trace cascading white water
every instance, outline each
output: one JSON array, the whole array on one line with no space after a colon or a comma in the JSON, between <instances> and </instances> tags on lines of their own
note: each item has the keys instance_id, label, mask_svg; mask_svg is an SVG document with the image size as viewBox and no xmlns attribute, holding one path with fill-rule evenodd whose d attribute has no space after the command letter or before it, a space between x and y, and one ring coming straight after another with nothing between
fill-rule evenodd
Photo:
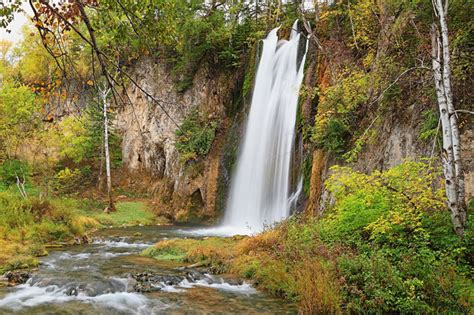
<instances>
[{"instance_id":1,"label":"cascading white water","mask_svg":"<svg viewBox=\"0 0 474 315\"><path fill-rule=\"evenodd\" d=\"M278 40L277 34L278 28L273 29L263 41L263 50L258 68L249 116L241 149L232 183L226 211L220 230L232 234L240 233L247 234L257 232L263 229L265 225L271 224L281 220L289 215L290 207L295 198L295 193L290 197L290 178L291 156L295 134L295 126L298 97L303 75L303 71L306 53L298 65L298 55L300 35L296 30L297 26L297 20L293 26L289 40Z\"/></svg>"}]
</instances>

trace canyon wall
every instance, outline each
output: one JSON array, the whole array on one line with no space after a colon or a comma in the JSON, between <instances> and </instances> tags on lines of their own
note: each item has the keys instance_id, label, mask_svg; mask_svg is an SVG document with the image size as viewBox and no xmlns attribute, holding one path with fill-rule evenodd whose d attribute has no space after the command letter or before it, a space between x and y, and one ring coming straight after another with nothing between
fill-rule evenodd
<instances>
[{"instance_id":1,"label":"canyon wall","mask_svg":"<svg viewBox=\"0 0 474 315\"><path fill-rule=\"evenodd\" d=\"M221 162L227 129L227 120L226 109L232 105L234 91L240 81L239 70L232 73L225 71L218 72L206 66L200 67L193 79L191 86L183 92L179 91L172 70L159 60L144 58L133 67L133 78L141 88L158 100L161 106L134 85L130 84L127 89L127 93L130 97L130 102L118 110L114 126L122 138L122 156L124 167L131 174L125 184L129 186L145 186L147 192L155 196L158 210L173 219L187 221L191 216L206 217L214 217L216 210L216 199ZM177 130L185 118L193 110L197 110L200 115L219 122L211 150L205 159L199 159L184 163L180 159L180 155L175 146Z\"/></svg>"}]
</instances>

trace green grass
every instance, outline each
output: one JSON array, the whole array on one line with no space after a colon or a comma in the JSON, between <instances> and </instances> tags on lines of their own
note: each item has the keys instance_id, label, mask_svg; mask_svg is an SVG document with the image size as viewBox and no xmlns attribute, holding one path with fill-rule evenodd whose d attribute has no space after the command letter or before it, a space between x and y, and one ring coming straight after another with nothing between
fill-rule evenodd
<instances>
[{"instance_id":1,"label":"green grass","mask_svg":"<svg viewBox=\"0 0 474 315\"><path fill-rule=\"evenodd\" d=\"M116 211L108 214L107 213L94 211L95 212L88 211L87 214L99 221L102 225L113 226L119 226L144 225L150 225L155 223L155 215L149 210L144 202L138 201L133 202L120 202L116 204Z\"/></svg>"},{"instance_id":2,"label":"green grass","mask_svg":"<svg viewBox=\"0 0 474 315\"><path fill-rule=\"evenodd\" d=\"M128 198L132 198L136 199L143 198L148 198L152 195L148 194L150 193L137 191L129 190L125 189L121 187L117 187L116 189L115 187L115 195L118 196L122 195L127 197Z\"/></svg>"},{"instance_id":3,"label":"green grass","mask_svg":"<svg viewBox=\"0 0 474 315\"><path fill-rule=\"evenodd\" d=\"M8 270L36 267L39 261L35 258L48 254L45 248L51 245L62 245L72 243L76 238L85 236L93 230L107 226L115 226L148 225L156 222L155 216L148 208L144 202L120 202L116 204L117 211L110 214L102 212L106 205L103 201L85 199L59 198L42 199L31 194L29 198L23 199L13 187L0 187L0 274ZM34 187L30 190L34 192Z\"/></svg>"},{"instance_id":4,"label":"green grass","mask_svg":"<svg viewBox=\"0 0 474 315\"><path fill-rule=\"evenodd\" d=\"M0 183L0 192L7 192L20 196L19 190L18 189L16 185L6 185L5 183L1 182ZM30 183L26 183L25 186L25 190L28 196L32 197L34 196L35 197L39 196L40 192L37 187L34 186Z\"/></svg>"},{"instance_id":5,"label":"green grass","mask_svg":"<svg viewBox=\"0 0 474 315\"><path fill-rule=\"evenodd\" d=\"M44 200L37 197L22 198L16 193L8 190L0 192L0 273L13 269L35 267L39 261L34 257L46 255L45 245L53 243L72 243L76 237L83 237L90 231L99 226L99 222L92 218L82 215L70 200L64 199L58 199Z\"/></svg>"},{"instance_id":6,"label":"green grass","mask_svg":"<svg viewBox=\"0 0 474 315\"><path fill-rule=\"evenodd\" d=\"M168 261L185 262L188 260L187 257L187 252L184 250L180 248L169 247L165 248L158 248L154 246L152 246L143 251L141 255L154 258L158 260Z\"/></svg>"},{"instance_id":7,"label":"green grass","mask_svg":"<svg viewBox=\"0 0 474 315\"><path fill-rule=\"evenodd\" d=\"M147 249L142 252L142 255L154 258L158 260L183 262L192 263L205 263L215 268L223 265L224 262L234 256L235 247L240 239L237 237L231 238L209 237L204 239L175 239L162 241Z\"/></svg>"}]
</instances>

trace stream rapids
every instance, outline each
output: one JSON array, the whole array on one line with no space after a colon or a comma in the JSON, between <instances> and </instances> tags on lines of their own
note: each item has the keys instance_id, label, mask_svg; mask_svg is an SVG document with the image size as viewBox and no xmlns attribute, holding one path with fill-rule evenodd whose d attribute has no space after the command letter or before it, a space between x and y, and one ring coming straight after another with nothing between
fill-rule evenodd
<instances>
[{"instance_id":1,"label":"stream rapids","mask_svg":"<svg viewBox=\"0 0 474 315\"><path fill-rule=\"evenodd\" d=\"M0 288L0 314L232 314L292 314L297 312L294 305L259 292L249 284L241 280L226 276L214 276L203 270L190 269L172 262L159 262L154 259L140 256L142 250L161 240L189 235L184 227L155 227L108 228L98 232L93 243L51 250L48 256L42 258L38 270L26 283L13 287Z\"/></svg>"}]
</instances>

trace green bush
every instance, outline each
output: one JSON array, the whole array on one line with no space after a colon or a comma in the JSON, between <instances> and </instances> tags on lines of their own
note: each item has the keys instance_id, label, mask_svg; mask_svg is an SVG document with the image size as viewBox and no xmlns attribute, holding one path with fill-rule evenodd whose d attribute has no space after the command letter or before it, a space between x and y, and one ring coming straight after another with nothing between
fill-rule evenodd
<instances>
[{"instance_id":1,"label":"green bush","mask_svg":"<svg viewBox=\"0 0 474 315\"><path fill-rule=\"evenodd\" d=\"M340 154L344 153L347 149L348 142L351 135L349 127L346 123L339 119L334 118L330 118L325 127L322 133L315 136L315 141L318 147L322 148L328 151L333 153Z\"/></svg>"},{"instance_id":2,"label":"green bush","mask_svg":"<svg viewBox=\"0 0 474 315\"><path fill-rule=\"evenodd\" d=\"M185 119L176 133L177 138L176 143L176 148L181 155L181 161L184 162L194 159L195 160L206 155L210 149L214 139L217 125L215 122L204 119L200 116L197 110L192 110L188 116Z\"/></svg>"},{"instance_id":3,"label":"green bush","mask_svg":"<svg viewBox=\"0 0 474 315\"><path fill-rule=\"evenodd\" d=\"M25 180L29 180L30 174L30 169L29 165L25 162L17 159L10 159L12 160L7 160L1 163L0 168L0 178L1 182L7 186L15 184L17 181L17 175L21 181Z\"/></svg>"},{"instance_id":4,"label":"green bush","mask_svg":"<svg viewBox=\"0 0 474 315\"><path fill-rule=\"evenodd\" d=\"M441 135L441 134L438 130L439 115L436 111L432 110L428 110L424 112L423 111L422 115L424 119L423 119L420 130L419 139L424 141L428 141L428 142L432 141L437 134L440 139Z\"/></svg>"},{"instance_id":5,"label":"green bush","mask_svg":"<svg viewBox=\"0 0 474 315\"><path fill-rule=\"evenodd\" d=\"M319 224L320 235L325 242L332 244L342 244L350 247L352 254L341 255L337 263L343 279L343 291L348 311L356 313L387 312L416 313L465 312L469 310L469 291L472 284L465 275L469 270L469 258L473 251L468 248L470 240L457 237L452 229L445 203L444 190L431 188L440 174L426 163L420 162L407 162L383 172L376 171L369 175L353 172L348 168L338 167L333 168L333 173L326 183L328 190L333 193L336 200L331 210Z\"/></svg>"},{"instance_id":6,"label":"green bush","mask_svg":"<svg viewBox=\"0 0 474 315\"><path fill-rule=\"evenodd\" d=\"M18 195L8 192L0 192L0 226L4 227L7 229L12 229L24 226L27 226L33 223L33 217L28 206L24 200Z\"/></svg>"}]
</instances>

